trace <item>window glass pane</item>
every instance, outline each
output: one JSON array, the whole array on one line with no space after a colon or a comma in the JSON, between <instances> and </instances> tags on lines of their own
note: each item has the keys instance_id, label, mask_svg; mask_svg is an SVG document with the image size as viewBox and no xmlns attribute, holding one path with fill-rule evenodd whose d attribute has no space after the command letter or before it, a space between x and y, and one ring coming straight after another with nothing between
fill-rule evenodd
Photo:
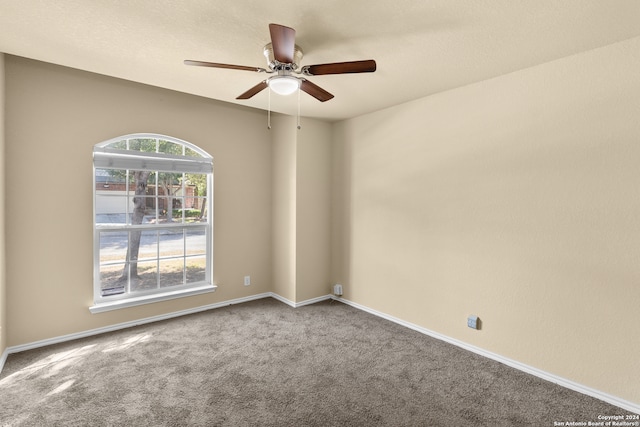
<instances>
[{"instance_id":1,"label":"window glass pane","mask_svg":"<svg viewBox=\"0 0 640 427\"><path fill-rule=\"evenodd\" d=\"M128 220L127 209L127 197L123 194L110 194L96 191L95 204L96 224L103 225L122 225L126 224Z\"/></svg>"},{"instance_id":2,"label":"window glass pane","mask_svg":"<svg viewBox=\"0 0 640 427\"><path fill-rule=\"evenodd\" d=\"M202 282L206 281L206 257L199 257L191 258L191 257L186 259L186 269L187 283L191 283Z\"/></svg>"},{"instance_id":3,"label":"window glass pane","mask_svg":"<svg viewBox=\"0 0 640 427\"><path fill-rule=\"evenodd\" d=\"M174 208L173 213L173 221L176 222L186 222L188 219L188 214L189 214L188 210L184 210L184 209L180 207L178 208ZM183 197L178 199L174 201L174 206L182 206L184 201Z\"/></svg>"},{"instance_id":4,"label":"window glass pane","mask_svg":"<svg viewBox=\"0 0 640 427\"><path fill-rule=\"evenodd\" d=\"M187 212L183 212L184 199L181 197L174 197L172 201L173 203L173 208L171 218L172 222L183 222Z\"/></svg>"},{"instance_id":5,"label":"window glass pane","mask_svg":"<svg viewBox=\"0 0 640 427\"><path fill-rule=\"evenodd\" d=\"M118 169L96 169L95 172L96 190L111 191L117 190L122 191L126 189L125 180L126 182L126 170Z\"/></svg>"},{"instance_id":6,"label":"window glass pane","mask_svg":"<svg viewBox=\"0 0 640 427\"><path fill-rule=\"evenodd\" d=\"M160 258L177 257L184 257L184 233L182 229L177 230L160 230Z\"/></svg>"},{"instance_id":7,"label":"window glass pane","mask_svg":"<svg viewBox=\"0 0 640 427\"><path fill-rule=\"evenodd\" d=\"M158 186L157 191L161 214L166 222L173 222L176 215L175 210L181 207L179 194L182 188L181 182L182 174L159 172L158 177ZM181 220L178 214L177 221Z\"/></svg>"},{"instance_id":8,"label":"window glass pane","mask_svg":"<svg viewBox=\"0 0 640 427\"><path fill-rule=\"evenodd\" d=\"M95 201L96 223L101 224L125 224L127 219L127 208L131 209L132 204L127 205L127 191L126 178L127 174L125 170L111 169L95 169L95 176L96 185L95 192Z\"/></svg>"},{"instance_id":9,"label":"window glass pane","mask_svg":"<svg viewBox=\"0 0 640 427\"><path fill-rule=\"evenodd\" d=\"M115 141L107 145L107 147L117 149L126 150L127 148L127 141L125 140L118 140L120 141Z\"/></svg>"},{"instance_id":10,"label":"window glass pane","mask_svg":"<svg viewBox=\"0 0 640 427\"><path fill-rule=\"evenodd\" d=\"M174 142L169 141L160 139L159 142L159 148L158 152L167 154L178 155L183 155L183 144L178 144Z\"/></svg>"},{"instance_id":11,"label":"window glass pane","mask_svg":"<svg viewBox=\"0 0 640 427\"><path fill-rule=\"evenodd\" d=\"M155 139L147 138L140 138L134 139L129 140L129 150L136 151L153 153L157 152L157 145Z\"/></svg>"},{"instance_id":12,"label":"window glass pane","mask_svg":"<svg viewBox=\"0 0 640 427\"><path fill-rule=\"evenodd\" d=\"M158 253L158 231L154 230L146 230L141 232L139 249L138 260L153 260L157 259Z\"/></svg>"},{"instance_id":13,"label":"window glass pane","mask_svg":"<svg viewBox=\"0 0 640 427\"><path fill-rule=\"evenodd\" d=\"M154 187L155 178L152 172L146 175L141 171L129 171L130 179L130 186L129 191L132 196L155 196L155 185Z\"/></svg>"},{"instance_id":14,"label":"window glass pane","mask_svg":"<svg viewBox=\"0 0 640 427\"><path fill-rule=\"evenodd\" d=\"M180 214L184 214L184 219L185 223L197 223L202 222L200 217L201 213L201 210L196 208L188 208L181 211Z\"/></svg>"},{"instance_id":15,"label":"window glass pane","mask_svg":"<svg viewBox=\"0 0 640 427\"><path fill-rule=\"evenodd\" d=\"M123 264L126 260L128 244L128 233L125 231L119 231L115 232L100 232L99 237L99 260L100 264L104 264L108 263L112 264L118 262Z\"/></svg>"},{"instance_id":16,"label":"window glass pane","mask_svg":"<svg viewBox=\"0 0 640 427\"><path fill-rule=\"evenodd\" d=\"M130 206L129 207L131 214L129 224L136 225L144 224L155 218L155 199L151 190L153 181L153 174L148 171L129 171L128 174L130 180L129 187Z\"/></svg>"},{"instance_id":17,"label":"window glass pane","mask_svg":"<svg viewBox=\"0 0 640 427\"><path fill-rule=\"evenodd\" d=\"M185 151L184 155L188 157L202 157L200 154L193 150L187 147L185 147Z\"/></svg>"},{"instance_id":18,"label":"window glass pane","mask_svg":"<svg viewBox=\"0 0 640 427\"><path fill-rule=\"evenodd\" d=\"M131 213L129 216L129 223L133 225L152 225L156 224L156 209L157 199L153 196L135 196L132 200L130 205L131 207Z\"/></svg>"},{"instance_id":19,"label":"window glass pane","mask_svg":"<svg viewBox=\"0 0 640 427\"><path fill-rule=\"evenodd\" d=\"M206 229L196 229L194 230L186 230L186 255L190 256L193 255L202 255L206 254Z\"/></svg>"},{"instance_id":20,"label":"window glass pane","mask_svg":"<svg viewBox=\"0 0 640 427\"><path fill-rule=\"evenodd\" d=\"M181 182L183 178L183 173L162 172L158 172L158 183L162 191L165 187L170 186L170 188L174 190L171 194L175 194L176 190L181 187ZM161 191L160 193L165 195L170 194Z\"/></svg>"},{"instance_id":21,"label":"window glass pane","mask_svg":"<svg viewBox=\"0 0 640 427\"><path fill-rule=\"evenodd\" d=\"M100 256L99 254L100 268L101 292L103 296L118 295L126 292L126 288L128 281L128 273L125 269L128 244L128 232L116 231L118 232L100 232L99 239Z\"/></svg>"},{"instance_id":22,"label":"window glass pane","mask_svg":"<svg viewBox=\"0 0 640 427\"><path fill-rule=\"evenodd\" d=\"M160 280L160 287L166 287L180 285L184 284L184 258L178 258L180 259L162 260L159 262Z\"/></svg>"},{"instance_id":23,"label":"window glass pane","mask_svg":"<svg viewBox=\"0 0 640 427\"><path fill-rule=\"evenodd\" d=\"M208 211L206 205L207 199L199 197L193 200L193 208L191 209L190 222L197 222L206 223L208 220Z\"/></svg>"},{"instance_id":24,"label":"window glass pane","mask_svg":"<svg viewBox=\"0 0 640 427\"><path fill-rule=\"evenodd\" d=\"M187 195L191 195L205 197L207 194L207 174L198 174L190 173L185 175L185 185L191 186L193 189L192 191L187 193Z\"/></svg>"},{"instance_id":25,"label":"window glass pane","mask_svg":"<svg viewBox=\"0 0 640 427\"><path fill-rule=\"evenodd\" d=\"M180 189L180 194L182 198L181 204L182 208L186 209L190 209L194 207L196 193L195 195L195 187L191 185L187 185L185 182L184 188Z\"/></svg>"},{"instance_id":26,"label":"window glass pane","mask_svg":"<svg viewBox=\"0 0 640 427\"><path fill-rule=\"evenodd\" d=\"M134 292L145 291L157 289L157 261L144 262L140 261L140 262L131 264L131 291Z\"/></svg>"},{"instance_id":27,"label":"window glass pane","mask_svg":"<svg viewBox=\"0 0 640 427\"><path fill-rule=\"evenodd\" d=\"M157 215L158 213L158 223L163 223L172 222L172 219L167 217L168 213L173 211L168 211L169 201L164 197L157 197L155 202L158 210Z\"/></svg>"},{"instance_id":28,"label":"window glass pane","mask_svg":"<svg viewBox=\"0 0 640 427\"><path fill-rule=\"evenodd\" d=\"M116 264L112 265L100 265L101 296L115 295L125 293L126 289L127 280L122 278L124 264Z\"/></svg>"}]
</instances>

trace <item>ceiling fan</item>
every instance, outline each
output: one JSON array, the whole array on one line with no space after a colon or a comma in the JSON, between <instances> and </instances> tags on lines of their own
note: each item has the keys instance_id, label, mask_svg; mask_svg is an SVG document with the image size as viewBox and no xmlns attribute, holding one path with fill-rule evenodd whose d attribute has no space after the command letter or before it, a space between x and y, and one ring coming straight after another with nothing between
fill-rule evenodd
<instances>
[{"instance_id":1,"label":"ceiling fan","mask_svg":"<svg viewBox=\"0 0 640 427\"><path fill-rule=\"evenodd\" d=\"M183 64L188 65L222 68L272 74L274 75L264 80L240 95L236 99L244 100L252 97L268 87L275 92L282 95L288 95L299 89L303 91L322 102L332 99L335 96L306 79L306 76L313 76L333 74L360 73L376 71L376 62L372 60L367 60L310 65L302 66L298 71L303 55L303 51L295 42L295 29L276 24L269 24L271 42L265 46L263 51L268 63L268 68L234 65L191 60L185 60ZM302 75L302 77L298 77L292 74Z\"/></svg>"}]
</instances>

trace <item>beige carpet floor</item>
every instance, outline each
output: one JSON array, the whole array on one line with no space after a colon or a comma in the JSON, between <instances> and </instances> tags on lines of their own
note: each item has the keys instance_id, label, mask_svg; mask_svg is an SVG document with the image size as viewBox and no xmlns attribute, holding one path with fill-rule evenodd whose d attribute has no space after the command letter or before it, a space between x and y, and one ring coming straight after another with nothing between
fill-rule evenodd
<instances>
[{"instance_id":1,"label":"beige carpet floor","mask_svg":"<svg viewBox=\"0 0 640 427\"><path fill-rule=\"evenodd\" d=\"M0 426L448 426L554 426L554 422L597 421L599 415L623 415L629 412L519 371L335 301L328 301L295 309L269 298L10 355L0 378Z\"/></svg>"}]
</instances>

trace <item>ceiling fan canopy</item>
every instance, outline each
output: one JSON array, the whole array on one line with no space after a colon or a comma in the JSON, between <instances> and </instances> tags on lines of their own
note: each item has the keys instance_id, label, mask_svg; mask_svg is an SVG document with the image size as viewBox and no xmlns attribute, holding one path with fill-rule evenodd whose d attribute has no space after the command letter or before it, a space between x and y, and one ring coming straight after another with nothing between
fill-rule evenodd
<instances>
[{"instance_id":1,"label":"ceiling fan canopy","mask_svg":"<svg viewBox=\"0 0 640 427\"><path fill-rule=\"evenodd\" d=\"M299 89L322 102L332 99L334 95L311 82L305 77L312 76L335 74L366 73L376 71L376 63L373 59L301 66L301 62L304 55L303 51L295 42L295 29L277 24L269 24L271 42L264 46L263 53L267 61L267 68L236 65L192 60L185 60L184 64L188 65L230 69L237 70L271 74L275 74L259 83L240 95L236 99L244 100L252 97L268 87L278 94L285 95L292 93Z\"/></svg>"}]
</instances>

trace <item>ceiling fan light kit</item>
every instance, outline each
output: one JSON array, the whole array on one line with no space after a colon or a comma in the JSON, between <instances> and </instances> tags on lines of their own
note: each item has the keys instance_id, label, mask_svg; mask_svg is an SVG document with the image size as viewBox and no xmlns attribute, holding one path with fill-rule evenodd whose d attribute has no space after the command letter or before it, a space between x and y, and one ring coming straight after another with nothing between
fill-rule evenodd
<instances>
[{"instance_id":1,"label":"ceiling fan light kit","mask_svg":"<svg viewBox=\"0 0 640 427\"><path fill-rule=\"evenodd\" d=\"M361 73L374 72L376 68L375 60L367 60L344 62L310 65L304 66L298 71L304 54L301 48L295 44L295 29L277 24L269 24L271 42L264 46L263 53L267 61L268 69L263 68L190 60L184 60L185 65L190 65L258 72L273 73L277 74L264 80L237 97L236 99L249 99L266 88L280 95L290 95L301 90L323 103L333 98L332 94L314 84L304 77L295 77L292 73L307 76L334 74Z\"/></svg>"},{"instance_id":2,"label":"ceiling fan light kit","mask_svg":"<svg viewBox=\"0 0 640 427\"><path fill-rule=\"evenodd\" d=\"M298 78L290 76L278 75L279 76L274 76L268 79L267 83L270 89L277 94L285 96L290 95L297 91L301 87L301 82Z\"/></svg>"}]
</instances>

